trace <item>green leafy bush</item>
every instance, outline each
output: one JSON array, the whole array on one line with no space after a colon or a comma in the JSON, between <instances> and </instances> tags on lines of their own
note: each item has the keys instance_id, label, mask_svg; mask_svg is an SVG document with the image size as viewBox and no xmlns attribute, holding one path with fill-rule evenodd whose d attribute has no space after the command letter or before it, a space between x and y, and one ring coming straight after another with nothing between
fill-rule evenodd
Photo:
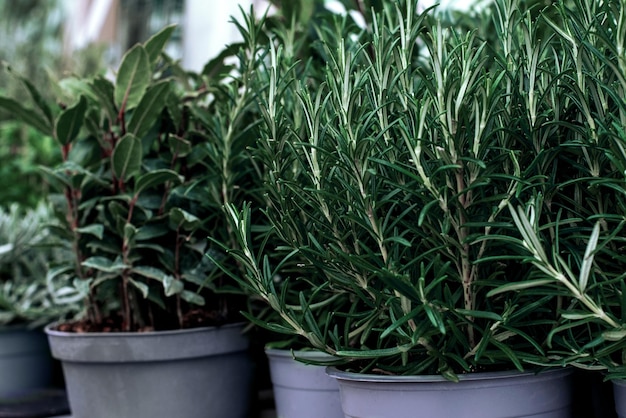
<instances>
[{"instance_id":1,"label":"green leafy bush","mask_svg":"<svg viewBox=\"0 0 626 418\"><path fill-rule=\"evenodd\" d=\"M248 81L253 68L226 65L224 61L240 50L238 45L229 48L200 74L187 73L161 51L175 27L167 27L144 43L131 48L124 56L113 81L100 76L64 78L58 86L61 108L47 103L33 86L28 85L34 108L4 97L0 104L18 119L55 138L63 158L60 164L43 168L58 194L53 196L61 223L53 232L73 255L50 272L49 281L67 289L67 298L83 298L84 310L81 320L68 327L73 330L132 330L166 329L216 324L235 320L246 298L236 295L238 291L204 254L208 252L219 258L219 248L212 249L207 237L223 242L235 241L224 216L223 205L255 199L255 166L249 163L247 148L254 140L254 120L251 105L254 94ZM257 40L252 33L247 39L249 49L254 51Z\"/></svg>"},{"instance_id":2,"label":"green leafy bush","mask_svg":"<svg viewBox=\"0 0 626 418\"><path fill-rule=\"evenodd\" d=\"M582 146L587 141L597 141L601 126L609 137L619 135L623 114L622 75L618 60L623 11L612 2L578 2L569 10L569 2L557 2L557 18L522 11L522 1L497 1L491 11L496 37L481 41L473 30L445 27L430 11L418 16L415 1L387 4L383 12L372 15L372 26L360 32L346 19L320 23L315 53L319 60L294 61L288 33L279 31L268 51L269 63L260 73L263 118L258 159L266 169L265 212L271 224L264 251L255 252L252 241L256 235L248 207L231 207L231 216L239 234L240 249L230 251L249 271L244 284L278 314L258 322L273 330L303 337L311 346L342 358L348 369L397 374L442 374L454 380L459 373L567 364L574 359L551 339L570 318L562 294L526 262L528 253L515 226L520 217L507 208L536 200L551 237L561 237L560 221L573 223L593 201L601 208L615 207L607 200L588 197L576 186L582 178L598 178L596 159L605 160L603 152ZM603 126L589 113L606 111ZM596 52L584 52L595 41L603 44ZM606 31L600 23L613 19Z\"/></svg>"}]
</instances>

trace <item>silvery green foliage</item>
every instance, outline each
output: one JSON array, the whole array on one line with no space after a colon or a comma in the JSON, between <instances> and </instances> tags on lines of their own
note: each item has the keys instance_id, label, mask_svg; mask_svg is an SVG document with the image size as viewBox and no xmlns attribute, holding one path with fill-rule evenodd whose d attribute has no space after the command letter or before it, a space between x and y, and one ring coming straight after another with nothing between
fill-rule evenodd
<instances>
[{"instance_id":1,"label":"silvery green foliage","mask_svg":"<svg viewBox=\"0 0 626 418\"><path fill-rule=\"evenodd\" d=\"M46 279L49 266L62 258L62 252L53 246L47 227L53 220L52 211L47 205L41 204L34 209L25 209L13 204L8 210L0 209L0 325L26 325L32 327L38 327L59 319L72 310L76 310L76 306L71 304L57 305L54 299L58 295L56 289L49 287Z\"/></svg>"}]
</instances>

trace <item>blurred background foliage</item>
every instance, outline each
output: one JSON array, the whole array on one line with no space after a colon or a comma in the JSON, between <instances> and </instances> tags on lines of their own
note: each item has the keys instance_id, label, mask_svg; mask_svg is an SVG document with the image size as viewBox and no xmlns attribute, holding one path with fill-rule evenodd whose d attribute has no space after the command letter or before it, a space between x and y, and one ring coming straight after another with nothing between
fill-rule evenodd
<instances>
[{"instance_id":1,"label":"blurred background foliage","mask_svg":"<svg viewBox=\"0 0 626 418\"><path fill-rule=\"evenodd\" d=\"M36 85L45 85L49 76L48 72L60 69L62 65L62 16L58 0L0 0L0 59L3 65L0 71L0 93L20 99L26 95L20 82L6 69L9 64L14 72L22 76ZM47 138L33 130L14 122L6 121L4 115L0 114L0 207L8 208L13 202L28 207L34 207L45 193L47 188L38 174L38 165L51 162L59 157L51 138Z\"/></svg>"},{"instance_id":2,"label":"blurred background foliage","mask_svg":"<svg viewBox=\"0 0 626 418\"><path fill-rule=\"evenodd\" d=\"M29 96L20 77L38 87L44 96L51 96L50 80L57 80L67 73L92 74L103 71L102 58L103 48L91 46L72 55L64 54L63 38L64 30L64 10L61 0L0 0L0 94L12 97L20 101ZM38 168L41 164L50 165L60 160L60 154L52 139L32 129L6 119L6 115L0 113L0 208L7 208L14 203L26 208L34 208L47 193L48 187L40 175Z\"/></svg>"}]
</instances>

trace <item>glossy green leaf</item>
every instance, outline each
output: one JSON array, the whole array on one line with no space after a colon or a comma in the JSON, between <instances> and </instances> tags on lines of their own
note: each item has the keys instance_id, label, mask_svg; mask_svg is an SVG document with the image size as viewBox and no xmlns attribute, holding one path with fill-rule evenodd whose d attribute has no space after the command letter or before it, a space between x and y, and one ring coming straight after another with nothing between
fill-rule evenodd
<instances>
[{"instance_id":1,"label":"glossy green leaf","mask_svg":"<svg viewBox=\"0 0 626 418\"><path fill-rule=\"evenodd\" d=\"M131 278L128 279L129 284L130 284L138 290L139 290L142 295L144 298L148 298L149 294L149 288L147 284L137 281Z\"/></svg>"},{"instance_id":2,"label":"glossy green leaf","mask_svg":"<svg viewBox=\"0 0 626 418\"><path fill-rule=\"evenodd\" d=\"M144 191L164 184L169 182L175 185L182 182L183 178L174 171L166 169L161 169L159 170L151 171L143 174L137 178L135 185L135 192L137 195Z\"/></svg>"},{"instance_id":3,"label":"glossy green leaf","mask_svg":"<svg viewBox=\"0 0 626 418\"><path fill-rule=\"evenodd\" d=\"M181 298L186 301L193 304L201 306L205 306L205 299L200 295L194 292L189 291L187 290L183 290L180 294Z\"/></svg>"},{"instance_id":4,"label":"glossy green leaf","mask_svg":"<svg viewBox=\"0 0 626 418\"><path fill-rule=\"evenodd\" d=\"M201 223L200 219L194 215L180 208L173 208L170 212L170 221L175 227L179 227L185 230L192 230L198 227Z\"/></svg>"},{"instance_id":5,"label":"glossy green leaf","mask_svg":"<svg viewBox=\"0 0 626 418\"><path fill-rule=\"evenodd\" d=\"M176 25L167 26L154 35L149 38L144 45L151 65L155 65L164 49L164 48L171 37L176 28Z\"/></svg>"},{"instance_id":6,"label":"glossy green leaf","mask_svg":"<svg viewBox=\"0 0 626 418\"><path fill-rule=\"evenodd\" d=\"M183 291L184 287L183 282L175 278L171 275L164 275L163 285L164 291L166 296L169 297L179 293Z\"/></svg>"},{"instance_id":7,"label":"glossy green leaf","mask_svg":"<svg viewBox=\"0 0 626 418\"><path fill-rule=\"evenodd\" d=\"M158 121L162 111L165 106L170 87L170 81L162 81L149 87L139 102L130 119L127 126L127 131L140 138L144 136L149 130Z\"/></svg>"},{"instance_id":8,"label":"glossy green leaf","mask_svg":"<svg viewBox=\"0 0 626 418\"><path fill-rule=\"evenodd\" d=\"M168 142L170 147L171 153L179 157L185 157L191 152L192 148L191 143L187 140L178 136L170 134L168 138Z\"/></svg>"},{"instance_id":9,"label":"glossy green leaf","mask_svg":"<svg viewBox=\"0 0 626 418\"><path fill-rule=\"evenodd\" d=\"M77 228L76 231L82 234L86 234L94 236L99 239L103 239L104 230L104 226L101 224L92 224L94 225L90 225L83 227Z\"/></svg>"},{"instance_id":10,"label":"glossy green leaf","mask_svg":"<svg viewBox=\"0 0 626 418\"><path fill-rule=\"evenodd\" d=\"M127 180L139 172L141 168L142 158L142 144L139 138L131 134L127 134L120 139L115 148L112 155L112 169L114 174L118 179Z\"/></svg>"},{"instance_id":11,"label":"glossy green leaf","mask_svg":"<svg viewBox=\"0 0 626 418\"><path fill-rule=\"evenodd\" d=\"M127 267L125 264L118 260L111 260L105 257L101 256L95 256L87 259L81 263L82 266L88 268L93 268L93 269L108 273L119 273Z\"/></svg>"},{"instance_id":12,"label":"glossy green leaf","mask_svg":"<svg viewBox=\"0 0 626 418\"><path fill-rule=\"evenodd\" d=\"M148 55L144 47L140 45L134 45L124 56L118 70L114 93L115 103L118 108L126 111L135 108L141 99L145 91L150 83L152 74Z\"/></svg>"},{"instance_id":13,"label":"glossy green leaf","mask_svg":"<svg viewBox=\"0 0 626 418\"><path fill-rule=\"evenodd\" d=\"M126 223L124 227L124 241L127 243L132 241L136 235L137 233L137 228L133 225L130 223Z\"/></svg>"},{"instance_id":14,"label":"glossy green leaf","mask_svg":"<svg viewBox=\"0 0 626 418\"><path fill-rule=\"evenodd\" d=\"M61 144L65 145L74 141L78 135L84 123L85 113L87 109L87 99L82 95L79 100L75 105L64 110L59 116L56 122L55 129L55 137Z\"/></svg>"},{"instance_id":15,"label":"glossy green leaf","mask_svg":"<svg viewBox=\"0 0 626 418\"><path fill-rule=\"evenodd\" d=\"M117 113L115 109L114 91L115 87L111 81L103 77L100 76L93 79L90 84L91 91L97 99L98 104L106 113L109 120L113 123L117 117Z\"/></svg>"},{"instance_id":16,"label":"glossy green leaf","mask_svg":"<svg viewBox=\"0 0 626 418\"><path fill-rule=\"evenodd\" d=\"M159 237L166 235L170 230L165 226L159 224L157 225L145 225L139 228L136 237L135 236L136 241L148 241L153 239Z\"/></svg>"},{"instance_id":17,"label":"glossy green leaf","mask_svg":"<svg viewBox=\"0 0 626 418\"><path fill-rule=\"evenodd\" d=\"M163 282L168 274L162 270L151 266L145 266L135 266L132 268L132 272L141 276L159 281L159 282Z\"/></svg>"}]
</instances>

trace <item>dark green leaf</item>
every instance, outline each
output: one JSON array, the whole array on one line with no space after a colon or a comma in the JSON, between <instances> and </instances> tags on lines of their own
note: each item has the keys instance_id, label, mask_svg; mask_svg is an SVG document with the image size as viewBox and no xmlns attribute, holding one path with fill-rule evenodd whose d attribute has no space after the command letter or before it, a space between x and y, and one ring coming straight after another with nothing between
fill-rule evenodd
<instances>
[{"instance_id":1,"label":"dark green leaf","mask_svg":"<svg viewBox=\"0 0 626 418\"><path fill-rule=\"evenodd\" d=\"M115 103L118 108L127 111L137 106L150 82L152 75L148 55L144 47L140 45L136 45L123 56L118 72L114 92Z\"/></svg>"},{"instance_id":2,"label":"dark green leaf","mask_svg":"<svg viewBox=\"0 0 626 418\"><path fill-rule=\"evenodd\" d=\"M164 49L165 46L171 37L172 34L176 28L176 25L167 26L151 37L146 41L144 45L151 65L155 65Z\"/></svg>"},{"instance_id":3,"label":"dark green leaf","mask_svg":"<svg viewBox=\"0 0 626 418\"><path fill-rule=\"evenodd\" d=\"M98 239L102 239L103 238L104 230L104 226L101 224L93 224L85 227L77 228L76 231L82 234L87 234L92 235L98 238Z\"/></svg>"},{"instance_id":4,"label":"dark green leaf","mask_svg":"<svg viewBox=\"0 0 626 418\"><path fill-rule=\"evenodd\" d=\"M170 275L165 275L163 282L163 286L165 294L168 297L172 296L179 293L183 291L184 287L183 283L179 280Z\"/></svg>"},{"instance_id":5,"label":"dark green leaf","mask_svg":"<svg viewBox=\"0 0 626 418\"><path fill-rule=\"evenodd\" d=\"M133 134L140 138L144 136L149 130L158 120L162 111L165 106L170 87L170 81L162 81L149 87L141 99L133 113L127 127L128 132Z\"/></svg>"},{"instance_id":6,"label":"dark green leaf","mask_svg":"<svg viewBox=\"0 0 626 418\"><path fill-rule=\"evenodd\" d=\"M148 298L149 294L149 287L144 283L135 280L129 277L128 282L137 289L138 289L144 298Z\"/></svg>"},{"instance_id":7,"label":"dark green leaf","mask_svg":"<svg viewBox=\"0 0 626 418\"><path fill-rule=\"evenodd\" d=\"M75 105L64 110L59 116L56 122L55 129L55 137L61 144L65 145L70 143L75 140L78 135L83 124L87 107L87 99L81 95L79 100Z\"/></svg>"},{"instance_id":8,"label":"dark green leaf","mask_svg":"<svg viewBox=\"0 0 626 418\"><path fill-rule=\"evenodd\" d=\"M187 290L183 290L180 294L181 298L186 301L193 304L201 306L204 306L205 302L204 298L198 294Z\"/></svg>"},{"instance_id":9,"label":"dark green leaf","mask_svg":"<svg viewBox=\"0 0 626 418\"><path fill-rule=\"evenodd\" d=\"M143 174L137 178L135 185L135 192L137 195L144 191L166 183L170 182L174 184L178 184L182 182L182 178L175 171L164 169L159 169L161 170L151 171Z\"/></svg>"},{"instance_id":10,"label":"dark green leaf","mask_svg":"<svg viewBox=\"0 0 626 418\"><path fill-rule=\"evenodd\" d=\"M201 223L200 219L194 215L180 208L173 208L170 212L170 222L177 228L181 228L189 231L194 229L198 227Z\"/></svg>"},{"instance_id":11,"label":"dark green leaf","mask_svg":"<svg viewBox=\"0 0 626 418\"><path fill-rule=\"evenodd\" d=\"M168 227L161 225L144 225L138 229L137 235L135 237L136 241L148 241L153 239L159 237L166 235L169 231Z\"/></svg>"},{"instance_id":12,"label":"dark green leaf","mask_svg":"<svg viewBox=\"0 0 626 418\"><path fill-rule=\"evenodd\" d=\"M97 99L98 106L105 110L110 123L112 123L117 119L117 114L115 109L114 92L115 87L111 81L103 77L96 77L90 84L91 90Z\"/></svg>"},{"instance_id":13,"label":"dark green leaf","mask_svg":"<svg viewBox=\"0 0 626 418\"><path fill-rule=\"evenodd\" d=\"M175 135L169 135L168 141L170 148L172 154L181 157L185 157L191 152L192 148L191 143L187 140Z\"/></svg>"},{"instance_id":14,"label":"dark green leaf","mask_svg":"<svg viewBox=\"0 0 626 418\"><path fill-rule=\"evenodd\" d=\"M125 264L118 260L114 261L101 256L95 256L87 259L80 264L84 267L91 268L96 270L108 273L119 273L127 267Z\"/></svg>"},{"instance_id":15,"label":"dark green leaf","mask_svg":"<svg viewBox=\"0 0 626 418\"><path fill-rule=\"evenodd\" d=\"M142 159L142 145L140 139L131 134L127 134L120 139L115 148L112 155L112 169L115 176L119 179L124 181L130 178L140 171Z\"/></svg>"},{"instance_id":16,"label":"dark green leaf","mask_svg":"<svg viewBox=\"0 0 626 418\"><path fill-rule=\"evenodd\" d=\"M162 270L154 267L148 266L135 266L132 268L132 272L147 278L153 279L158 281L162 283L165 279L168 274Z\"/></svg>"}]
</instances>

